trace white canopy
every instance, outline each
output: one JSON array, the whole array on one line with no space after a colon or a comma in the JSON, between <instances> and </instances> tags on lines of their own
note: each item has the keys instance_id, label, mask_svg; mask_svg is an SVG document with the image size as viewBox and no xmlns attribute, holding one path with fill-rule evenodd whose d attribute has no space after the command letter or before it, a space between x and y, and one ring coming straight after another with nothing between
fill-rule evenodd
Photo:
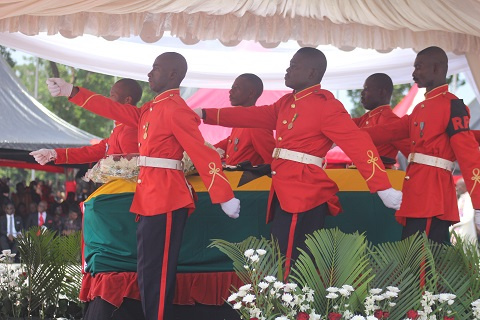
<instances>
[{"instance_id":1,"label":"white canopy","mask_svg":"<svg viewBox=\"0 0 480 320\"><path fill-rule=\"evenodd\" d=\"M68 38L88 34L110 38L140 36L145 42L156 42L167 31L189 44L204 40L218 39L227 45L236 45L242 40L255 40L270 48L288 40L295 40L302 44L313 46L328 44L347 50L357 47L389 51L398 47L418 50L433 44L455 53L480 52L480 4L478 0L323 0L160 0L88 0L64 0L60 1L44 0L8 0L0 2L0 31L19 32L29 35L35 35L42 31L51 34L61 33Z\"/></svg>"},{"instance_id":2,"label":"white canopy","mask_svg":"<svg viewBox=\"0 0 480 320\"><path fill-rule=\"evenodd\" d=\"M108 41L104 39L87 35L73 39L68 39L59 35L49 36L42 34L32 37L17 33L0 33L0 44L21 50L46 59L92 71L141 80L147 80L147 75L156 56L165 51L176 51L185 56L189 64L189 70L182 85L189 87L204 88L229 88L239 74L249 72L259 75L264 82L266 90L285 90L284 79L285 71L293 54L299 47L296 42L283 43L276 48L267 49L251 41L244 41L234 47L226 47L217 41L207 41L193 45L186 45L176 38L165 36L154 44L146 44L137 38L127 39L122 38L116 41ZM416 54L412 49L395 49L388 53L382 53L369 49L356 49L350 52L342 51L332 46L321 46L320 49L327 55L328 67L322 85L329 90L361 88L366 77L375 72L384 72L390 75L395 83L412 83L413 62ZM465 72L468 76L469 72L468 63L464 55L449 54L449 73Z\"/></svg>"},{"instance_id":3,"label":"white canopy","mask_svg":"<svg viewBox=\"0 0 480 320\"><path fill-rule=\"evenodd\" d=\"M215 47L214 52L186 51L182 52L191 64L186 86L224 88L240 72L256 72L264 79L269 89L285 88L280 83L285 69L294 49L287 43L285 49L282 43L291 40L308 46L331 45L346 51L356 48L374 49L380 52L392 51L392 55L369 56L356 49L348 54L334 49L327 53L329 67L323 84L328 89L360 87L367 74L380 71L390 74L396 83L409 82L414 55L412 51L396 52L395 48L403 48L417 51L431 45L437 45L449 52L464 54L458 61L463 60L463 66L456 67L451 54L450 73L457 72L466 68L466 60L478 89L480 82L480 0L315 0L116 0L65 0L61 1L43 0L8 0L0 2L0 32L19 32L30 36L45 32L49 35L60 34L68 38L86 35L100 36L109 40L139 36L145 43L155 43L168 33L188 44L193 44L201 40L218 39L223 45L232 46L240 44L241 40L253 40L268 48L278 47L279 51L269 50L261 57L244 49L235 55L224 48L230 58L228 65L221 64L216 52L223 51ZM98 59L96 70L143 80L148 69L143 64L151 64L155 56L164 49L156 47L141 47L124 54L124 49L119 49L107 57L95 56L100 45L90 52L82 52L84 42L71 42L66 47L80 51L78 56L62 62L92 70L92 60ZM35 52L24 44L21 49L48 58L44 47ZM3 34L0 44L21 48L8 43ZM56 57L49 58L60 62L62 52L57 52ZM361 75L359 80L354 74L364 67ZM213 73L217 65L222 66L219 73ZM61 51L52 46L49 51ZM348 82L355 77L355 83ZM117 55L122 58L115 61ZM121 67L112 72L121 63ZM403 66L397 61L404 61Z\"/></svg>"}]
</instances>

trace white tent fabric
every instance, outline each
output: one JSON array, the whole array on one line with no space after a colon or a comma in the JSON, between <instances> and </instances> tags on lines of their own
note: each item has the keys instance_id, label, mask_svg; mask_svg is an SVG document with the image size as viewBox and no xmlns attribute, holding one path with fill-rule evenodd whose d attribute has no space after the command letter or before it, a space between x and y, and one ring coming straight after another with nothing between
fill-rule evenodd
<instances>
[{"instance_id":1,"label":"white tent fabric","mask_svg":"<svg viewBox=\"0 0 480 320\"><path fill-rule=\"evenodd\" d=\"M85 1L77 0L52 1L48 0L9 0L0 2L0 32L21 32L28 35L35 35L42 31L51 34L60 33L68 37L90 34L111 39L120 37L141 36L145 42L156 42L167 30L189 44L202 40L217 39L228 45L234 45L243 40L255 40L270 48L288 40L297 40L301 44L315 46L325 44L330 44L342 49L351 49L357 47L388 51L398 47L419 49L435 44L449 51L459 53L480 52L480 2L476 0L437 0L433 1L391 0L188 0L124 0L120 1L108 0Z\"/></svg>"},{"instance_id":2,"label":"white tent fabric","mask_svg":"<svg viewBox=\"0 0 480 320\"><path fill-rule=\"evenodd\" d=\"M176 51L185 56L189 64L189 70L182 86L201 88L229 88L239 74L249 72L257 74L264 81L265 89L272 90L286 90L284 83L284 74L291 58L299 46L293 41L282 43L277 48L267 49L252 41L243 41L234 47L225 47L218 41L206 41L193 45L186 45L176 38L166 35L155 44L146 44L138 38L122 39L110 41L97 37L86 35L73 39L68 39L59 35L51 36L40 34L34 37L24 35L20 33L0 33L0 44L9 47L21 50L43 58L87 70L140 80L147 80L147 75L156 56L167 51ZM416 54L412 49L395 49L388 53L380 53L371 49L358 49L348 52L340 50L332 46L319 47L327 56L328 68L321 86L330 90L351 89L361 88L366 77L375 72L383 72L389 74L395 83L412 83L411 75ZM449 74L464 72L471 77L468 63L464 55L449 54Z\"/></svg>"}]
</instances>

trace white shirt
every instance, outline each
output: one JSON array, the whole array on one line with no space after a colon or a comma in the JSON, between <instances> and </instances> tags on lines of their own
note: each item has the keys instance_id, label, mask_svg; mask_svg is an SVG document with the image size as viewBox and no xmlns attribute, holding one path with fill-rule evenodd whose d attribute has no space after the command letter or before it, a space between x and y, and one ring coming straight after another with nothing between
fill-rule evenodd
<instances>
[{"instance_id":1,"label":"white shirt","mask_svg":"<svg viewBox=\"0 0 480 320\"><path fill-rule=\"evenodd\" d=\"M38 216L38 224L40 227L40 215L42 215L43 219L43 224L47 223L46 222L46 212L42 212L41 214L39 211Z\"/></svg>"},{"instance_id":2,"label":"white shirt","mask_svg":"<svg viewBox=\"0 0 480 320\"><path fill-rule=\"evenodd\" d=\"M18 233L15 228L15 223L14 214L6 214L7 224L7 235L11 235L16 238Z\"/></svg>"}]
</instances>

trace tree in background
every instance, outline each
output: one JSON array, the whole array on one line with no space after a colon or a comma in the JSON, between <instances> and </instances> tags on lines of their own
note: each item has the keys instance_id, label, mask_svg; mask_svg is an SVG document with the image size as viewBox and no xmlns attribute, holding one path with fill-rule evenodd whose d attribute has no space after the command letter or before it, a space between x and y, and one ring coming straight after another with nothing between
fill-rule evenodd
<instances>
[{"instance_id":1,"label":"tree in background","mask_svg":"<svg viewBox=\"0 0 480 320\"><path fill-rule=\"evenodd\" d=\"M15 51L14 49L7 48L3 46L0 46L0 54L7 62L12 68L14 67L16 63L12 57L11 53Z\"/></svg>"},{"instance_id":2,"label":"tree in background","mask_svg":"<svg viewBox=\"0 0 480 320\"><path fill-rule=\"evenodd\" d=\"M110 88L118 79L112 76L92 72L67 66L38 58L38 94L36 99L51 111L67 122L81 129L98 136L104 138L108 136L113 128L113 121L96 115L86 110L75 106L66 99L58 99L50 96L45 84L46 78L59 77L76 85L84 87L108 97L110 93ZM33 95L35 83L36 58L31 57L27 59L28 63L20 65L16 65L14 69L16 74L27 89L29 93ZM153 93L146 82L139 82L144 92L141 100L140 105L154 97Z\"/></svg>"},{"instance_id":3,"label":"tree in background","mask_svg":"<svg viewBox=\"0 0 480 320\"><path fill-rule=\"evenodd\" d=\"M347 95L350 99L354 106L350 112L352 118L356 118L361 116L365 113L365 109L363 107L361 103L361 89L356 90L347 90ZM410 84L399 84L394 86L391 103L392 108L396 106L403 98L409 91L412 85ZM450 85L454 84L456 88L463 86L465 84L465 80L459 80L457 75L453 75L447 78L447 83Z\"/></svg>"}]
</instances>

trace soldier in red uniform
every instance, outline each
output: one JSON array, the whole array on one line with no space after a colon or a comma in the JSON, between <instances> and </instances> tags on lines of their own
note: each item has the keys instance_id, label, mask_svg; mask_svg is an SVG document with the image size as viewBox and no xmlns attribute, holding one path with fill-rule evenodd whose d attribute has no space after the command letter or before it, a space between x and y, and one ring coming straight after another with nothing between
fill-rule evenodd
<instances>
[{"instance_id":1,"label":"soldier in red uniform","mask_svg":"<svg viewBox=\"0 0 480 320\"><path fill-rule=\"evenodd\" d=\"M398 209L401 202L401 192L392 189L376 149L369 137L356 126L343 106L329 91L321 89L320 83L325 72L327 63L323 52L313 48L302 48L291 58L290 67L286 70L285 85L295 90L290 94L285 95L272 105L249 108L238 107L219 109L196 109L197 114L201 114L206 123L232 127L258 127L272 130L276 129L276 147L273 154L272 171L272 186L268 203L267 223L272 219L271 233L278 239L281 250L286 256L287 274L291 263L298 255L298 248L305 248L306 235L322 228L328 211L327 203L338 191L337 185L327 175L322 167L326 153L334 142L342 148L356 164L372 192L377 192L387 206Z\"/></svg>"},{"instance_id":2,"label":"soldier in red uniform","mask_svg":"<svg viewBox=\"0 0 480 320\"><path fill-rule=\"evenodd\" d=\"M364 129L370 133L375 143L382 144L395 140L409 138L411 146L405 180L403 186L404 197L401 207L396 213L397 220L404 225L402 239L419 232L424 230L430 239L440 243L448 241L448 226L459 221L455 186L452 175L455 160L457 160L468 188L474 208L480 209L480 152L473 133L469 129L469 111L461 99L449 92L446 77L448 66L448 57L440 47L429 47L418 53L414 63L413 79L419 87L426 88L425 100L416 105L412 113L388 124Z\"/></svg>"},{"instance_id":3,"label":"soldier in red uniform","mask_svg":"<svg viewBox=\"0 0 480 320\"><path fill-rule=\"evenodd\" d=\"M187 72L187 62L183 56L174 52L166 52L157 57L148 76L151 89L159 94L154 99L138 109L123 105L82 88L75 87L61 79L48 79L49 89L53 96L69 96L71 101L95 113L138 128L140 171L131 211L137 214L138 277L143 307L146 319L173 320L173 300L175 285L176 266L185 223L188 215L195 208L193 198L183 173L182 157L184 150L188 153L208 190L213 203L220 203L222 208L229 217L238 218L240 206L239 200L235 198L229 182L222 171L220 159L217 152L204 144L204 140L198 129L199 117L189 108L181 97L179 87Z\"/></svg>"},{"instance_id":4,"label":"soldier in red uniform","mask_svg":"<svg viewBox=\"0 0 480 320\"><path fill-rule=\"evenodd\" d=\"M126 269L117 272L103 272L93 277L91 273L84 270L80 295L80 300L88 303L84 315L84 319L140 319L144 319L140 298L140 293L138 287L137 273ZM39 163L43 165L50 161L54 160L56 164L71 164L95 162L111 154L125 154L138 153L137 128L124 125L117 122L110 136L94 146L89 146L78 148L41 149L30 153ZM137 81L130 79L121 79L112 86L110 93L110 99L123 104L134 106L141 100L142 90ZM136 243L135 234L124 234L114 239L112 249L102 247L102 252L115 252L115 259L122 259L122 257L129 256L129 252L117 252L122 248L127 248L130 242ZM114 213L129 215L124 219L117 219L117 224L125 223L119 227L122 231L132 229L130 225L136 226L135 217L126 209L125 211L118 211ZM88 228L90 224L86 220L83 228ZM90 215L86 214L83 219L88 220ZM89 245L88 239L84 239L85 245ZM109 226L98 226L100 230ZM135 253L135 260L132 264L137 262ZM87 261L87 268L91 262Z\"/></svg>"},{"instance_id":5,"label":"soldier in red uniform","mask_svg":"<svg viewBox=\"0 0 480 320\"><path fill-rule=\"evenodd\" d=\"M243 161L250 161L252 165L269 164L272 162L272 153L275 146L275 141L273 137L273 131L269 129L259 128L233 128L229 137L215 144L216 149L221 155L224 154L225 164L234 166ZM263 84L261 79L257 75L246 73L237 77L232 86L229 97L232 106L241 106L245 107L254 106L257 100L261 95L263 91Z\"/></svg>"},{"instance_id":6,"label":"soldier in red uniform","mask_svg":"<svg viewBox=\"0 0 480 320\"><path fill-rule=\"evenodd\" d=\"M368 111L361 117L352 119L357 125L360 128L372 127L377 125L394 121L400 118L393 113L390 104L393 88L393 83L390 77L383 73L376 73L371 75L365 80L364 87L361 93L361 102L364 108ZM407 157L409 153L410 145L407 139L399 141L393 141L387 144L377 146L377 149L386 168L392 168L395 161L399 150Z\"/></svg>"}]
</instances>

